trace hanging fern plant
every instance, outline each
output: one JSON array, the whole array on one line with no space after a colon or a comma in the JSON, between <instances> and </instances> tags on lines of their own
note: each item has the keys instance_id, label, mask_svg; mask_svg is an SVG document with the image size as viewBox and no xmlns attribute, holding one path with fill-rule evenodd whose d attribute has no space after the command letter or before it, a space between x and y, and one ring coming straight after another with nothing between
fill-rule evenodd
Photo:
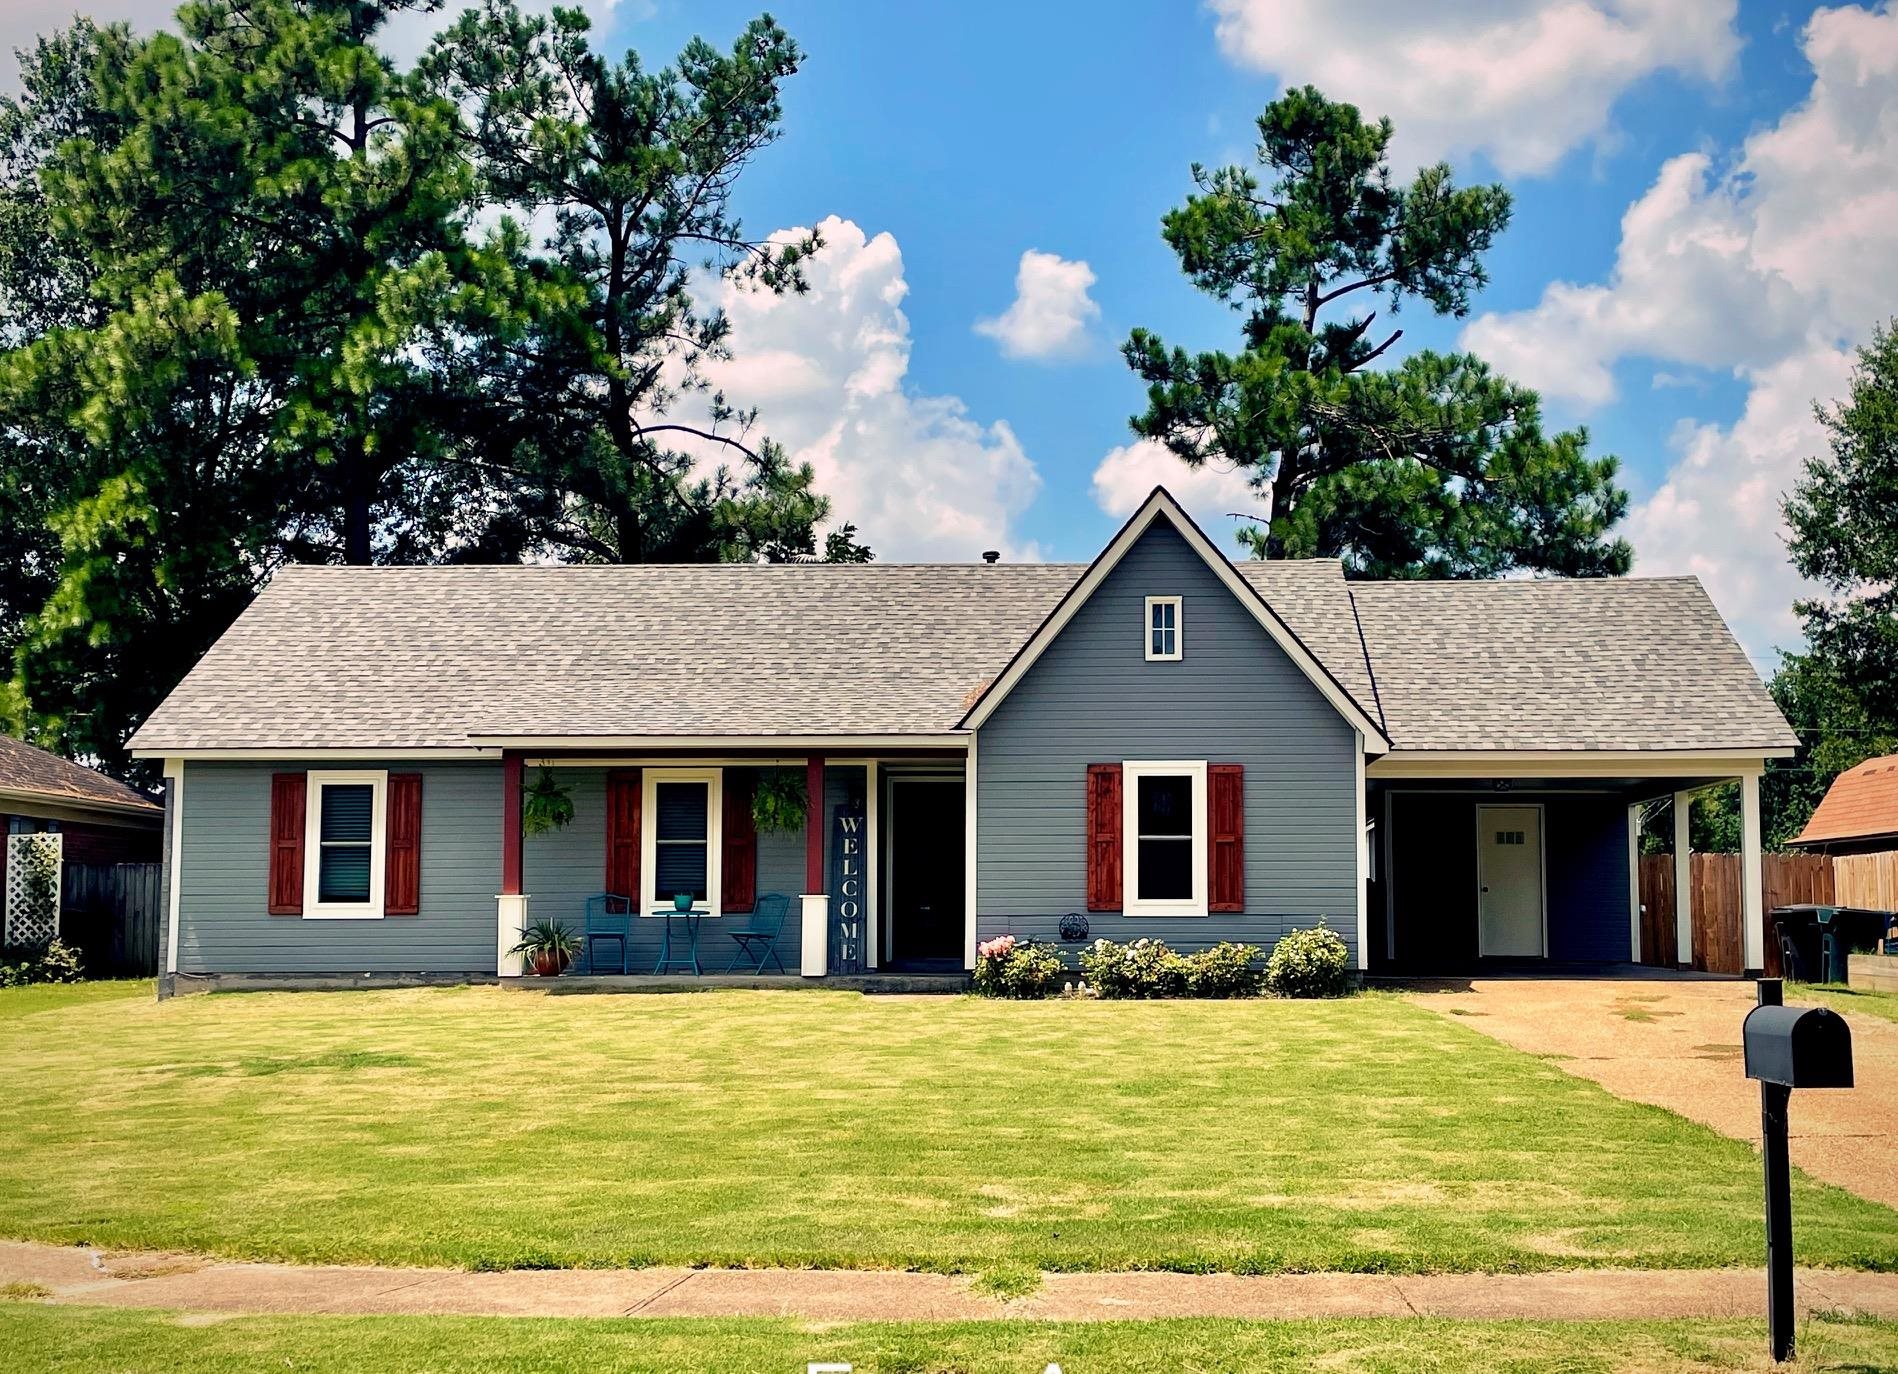
<instances>
[{"instance_id":1,"label":"hanging fern plant","mask_svg":"<svg viewBox=\"0 0 1898 1374\"><path fill-rule=\"evenodd\" d=\"M802 829L808 810L808 798L805 780L796 770L779 768L761 770L757 777L752 797L752 812L754 827L761 834L794 832Z\"/></svg>"},{"instance_id":2,"label":"hanging fern plant","mask_svg":"<svg viewBox=\"0 0 1898 1374\"><path fill-rule=\"evenodd\" d=\"M564 828L574 820L575 808L570 789L558 781L550 768L542 767L532 785L523 793L522 828L525 835L537 835Z\"/></svg>"}]
</instances>

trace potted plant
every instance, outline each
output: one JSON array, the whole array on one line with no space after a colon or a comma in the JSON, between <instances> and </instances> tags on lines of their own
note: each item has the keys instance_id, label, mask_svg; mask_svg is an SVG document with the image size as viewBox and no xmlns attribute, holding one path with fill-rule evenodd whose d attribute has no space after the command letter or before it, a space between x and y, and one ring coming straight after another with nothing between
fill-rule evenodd
<instances>
[{"instance_id":1,"label":"potted plant","mask_svg":"<svg viewBox=\"0 0 1898 1374\"><path fill-rule=\"evenodd\" d=\"M673 902L675 911L682 913L690 912L693 908L695 903L695 897L693 893L687 892L674 893Z\"/></svg>"},{"instance_id":2,"label":"potted plant","mask_svg":"<svg viewBox=\"0 0 1898 1374\"><path fill-rule=\"evenodd\" d=\"M565 828L574 820L575 810L571 789L559 781L550 768L542 767L531 785L523 791L521 820L523 835L534 836Z\"/></svg>"},{"instance_id":3,"label":"potted plant","mask_svg":"<svg viewBox=\"0 0 1898 1374\"><path fill-rule=\"evenodd\" d=\"M541 976L557 976L568 968L580 947L579 938L571 928L562 922L542 919L534 922L523 931L523 939L509 952L521 955L534 973Z\"/></svg>"}]
</instances>

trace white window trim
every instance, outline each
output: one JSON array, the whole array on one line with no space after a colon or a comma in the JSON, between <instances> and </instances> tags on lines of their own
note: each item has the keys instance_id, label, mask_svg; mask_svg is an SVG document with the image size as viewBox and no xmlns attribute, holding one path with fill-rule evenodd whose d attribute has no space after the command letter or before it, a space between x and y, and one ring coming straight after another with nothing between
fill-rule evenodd
<instances>
[{"instance_id":1,"label":"white window trim","mask_svg":"<svg viewBox=\"0 0 1898 1374\"><path fill-rule=\"evenodd\" d=\"M656 793L660 782L703 782L708 784L707 813L707 900L693 904L695 912L715 919L721 916L722 879L722 768L643 768L642 775L640 914L653 915L662 904L670 906L670 893L662 900L656 892L657 822Z\"/></svg>"},{"instance_id":2,"label":"white window trim","mask_svg":"<svg viewBox=\"0 0 1898 1374\"><path fill-rule=\"evenodd\" d=\"M1149 596L1145 598L1143 616L1143 646L1146 661L1180 661L1183 657L1183 596ZM1155 653L1152 643L1154 608L1160 605L1171 605L1174 611L1173 640L1174 647L1172 653Z\"/></svg>"},{"instance_id":3,"label":"white window trim","mask_svg":"<svg viewBox=\"0 0 1898 1374\"><path fill-rule=\"evenodd\" d=\"M1208 763L1201 761L1122 761L1123 796L1123 914L1131 916L1206 916L1208 912L1207 872L1208 864ZM1139 895L1138 779L1150 776L1187 776L1191 781L1192 808L1191 869L1193 888L1190 900L1142 900Z\"/></svg>"},{"instance_id":4,"label":"white window trim","mask_svg":"<svg viewBox=\"0 0 1898 1374\"><path fill-rule=\"evenodd\" d=\"M345 771L309 771L306 784L305 863L303 916L307 919L381 919L385 916L386 810L387 772L383 770ZM324 902L320 901L321 811L321 789L327 785L355 785L368 784L372 789L370 850L369 899L365 902Z\"/></svg>"}]
</instances>

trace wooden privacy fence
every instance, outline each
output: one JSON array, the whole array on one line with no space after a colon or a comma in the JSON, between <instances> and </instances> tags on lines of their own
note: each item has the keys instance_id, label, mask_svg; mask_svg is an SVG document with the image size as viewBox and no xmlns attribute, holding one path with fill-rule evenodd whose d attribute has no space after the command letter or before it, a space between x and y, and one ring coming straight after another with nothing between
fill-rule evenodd
<instances>
[{"instance_id":1,"label":"wooden privacy fence","mask_svg":"<svg viewBox=\"0 0 1898 1374\"><path fill-rule=\"evenodd\" d=\"M66 864L63 871L61 929L63 938L79 949L88 976L153 976L158 968L159 922L165 907L161 899L161 865L154 863Z\"/></svg>"},{"instance_id":2,"label":"wooden privacy fence","mask_svg":"<svg viewBox=\"0 0 1898 1374\"><path fill-rule=\"evenodd\" d=\"M1785 905L1833 903L1893 908L1891 896L1898 877L1898 852L1835 859L1827 855L1790 853L1762 855L1763 913ZM1741 856L1737 854L1691 854L1692 968L1735 975L1743 971ZM1673 967L1676 953L1674 855L1658 854L1640 858L1639 887L1642 906L1642 963ZM1867 877L1850 879L1851 894L1875 893L1881 876L1887 900L1874 901L1863 895L1848 895L1847 864L1859 864L1862 859L1883 862L1863 865ZM1779 976L1779 956L1776 941L1762 940L1766 975Z\"/></svg>"},{"instance_id":3,"label":"wooden privacy fence","mask_svg":"<svg viewBox=\"0 0 1898 1374\"><path fill-rule=\"evenodd\" d=\"M1835 899L1839 904L1886 910L1898 910L1898 850L1875 853L1836 856L1831 859Z\"/></svg>"}]
</instances>

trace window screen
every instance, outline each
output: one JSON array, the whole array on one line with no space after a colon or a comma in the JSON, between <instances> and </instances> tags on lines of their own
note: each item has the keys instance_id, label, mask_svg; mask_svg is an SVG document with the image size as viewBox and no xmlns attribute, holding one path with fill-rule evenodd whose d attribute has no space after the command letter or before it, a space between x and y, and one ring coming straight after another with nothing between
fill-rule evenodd
<instances>
[{"instance_id":1,"label":"window screen","mask_svg":"<svg viewBox=\"0 0 1898 1374\"><path fill-rule=\"evenodd\" d=\"M655 900L668 901L676 894L688 891L698 903L709 900L709 785L702 781L660 782L656 785L655 878Z\"/></svg>"},{"instance_id":2,"label":"window screen","mask_svg":"<svg viewBox=\"0 0 1898 1374\"><path fill-rule=\"evenodd\" d=\"M1194 894L1192 867L1193 847L1193 779L1185 775L1138 776L1137 782L1138 899L1143 900L1191 900Z\"/></svg>"},{"instance_id":3,"label":"window screen","mask_svg":"<svg viewBox=\"0 0 1898 1374\"><path fill-rule=\"evenodd\" d=\"M319 836L318 901L367 903L370 899L371 858L373 843L374 787L367 783L322 785Z\"/></svg>"}]
</instances>

